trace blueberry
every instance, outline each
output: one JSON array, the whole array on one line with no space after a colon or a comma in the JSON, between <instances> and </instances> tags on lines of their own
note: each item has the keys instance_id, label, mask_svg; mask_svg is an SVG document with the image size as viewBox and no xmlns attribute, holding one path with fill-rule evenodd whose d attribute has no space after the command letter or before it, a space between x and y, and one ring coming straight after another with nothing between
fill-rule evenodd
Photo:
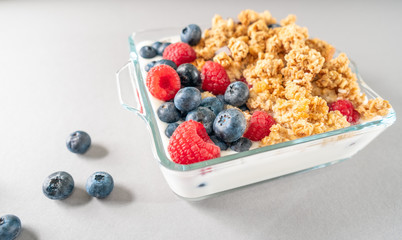
<instances>
[{"instance_id":1,"label":"blueberry","mask_svg":"<svg viewBox=\"0 0 402 240\"><path fill-rule=\"evenodd\" d=\"M250 148L252 144L251 140L243 137L232 143L231 144L230 148L234 151L239 152L248 151Z\"/></svg>"},{"instance_id":2,"label":"blueberry","mask_svg":"<svg viewBox=\"0 0 402 240\"><path fill-rule=\"evenodd\" d=\"M200 73L196 67L193 64L187 63L183 64L182 64L177 68L177 72L180 78L182 86L197 86L201 85L201 77Z\"/></svg>"},{"instance_id":3,"label":"blueberry","mask_svg":"<svg viewBox=\"0 0 402 240\"><path fill-rule=\"evenodd\" d=\"M233 142L237 140L242 136L245 131L246 127L246 120L242 112L236 109L232 108L220 112L215 119L213 124L213 128L215 135L221 139L226 142Z\"/></svg>"},{"instance_id":4,"label":"blueberry","mask_svg":"<svg viewBox=\"0 0 402 240\"><path fill-rule=\"evenodd\" d=\"M157 62L153 65L155 66L160 65L167 65L171 67L176 70L177 68L177 66L173 61L165 59L160 59L162 60L156 61Z\"/></svg>"},{"instance_id":5,"label":"blueberry","mask_svg":"<svg viewBox=\"0 0 402 240\"><path fill-rule=\"evenodd\" d=\"M0 218L0 239L3 240L12 240L18 237L21 232L21 223L20 219L17 216L9 214L1 217Z\"/></svg>"},{"instance_id":6,"label":"blueberry","mask_svg":"<svg viewBox=\"0 0 402 240\"><path fill-rule=\"evenodd\" d=\"M200 105L201 99L201 95L200 91L196 88L192 87L187 87L180 89L177 93L174 98L174 103L177 109L181 110L182 111L188 112L195 109Z\"/></svg>"},{"instance_id":7,"label":"blueberry","mask_svg":"<svg viewBox=\"0 0 402 240\"><path fill-rule=\"evenodd\" d=\"M71 152L79 154L84 154L89 148L91 144L91 139L89 135L86 132L82 131L76 131L72 133L71 133L67 139L66 144L67 147Z\"/></svg>"},{"instance_id":8,"label":"blueberry","mask_svg":"<svg viewBox=\"0 0 402 240\"><path fill-rule=\"evenodd\" d=\"M144 67L144 68L147 73L153 66L154 68L154 66L156 62L157 61L153 61L149 63Z\"/></svg>"},{"instance_id":9,"label":"blueberry","mask_svg":"<svg viewBox=\"0 0 402 240\"><path fill-rule=\"evenodd\" d=\"M139 52L141 56L142 57L147 59L155 57L157 54L157 52L153 47L149 46L143 46L140 50Z\"/></svg>"},{"instance_id":10,"label":"blueberry","mask_svg":"<svg viewBox=\"0 0 402 240\"><path fill-rule=\"evenodd\" d=\"M170 45L172 43L166 42L164 44L163 42L157 50L157 54L161 56L162 56L164 51L166 47Z\"/></svg>"},{"instance_id":11,"label":"blueberry","mask_svg":"<svg viewBox=\"0 0 402 240\"><path fill-rule=\"evenodd\" d=\"M87 179L86 186L86 190L89 195L98 198L104 198L108 196L112 191L114 187L114 183L113 179L111 175L105 172L95 172Z\"/></svg>"},{"instance_id":12,"label":"blueberry","mask_svg":"<svg viewBox=\"0 0 402 240\"><path fill-rule=\"evenodd\" d=\"M151 45L156 51L162 44L162 43L158 41L157 41L151 44L153 45Z\"/></svg>"},{"instance_id":13,"label":"blueberry","mask_svg":"<svg viewBox=\"0 0 402 240\"><path fill-rule=\"evenodd\" d=\"M227 88L224 95L224 100L229 104L237 107L242 105L246 103L249 97L249 90L248 86L245 83L238 81L231 83Z\"/></svg>"},{"instance_id":14,"label":"blueberry","mask_svg":"<svg viewBox=\"0 0 402 240\"><path fill-rule=\"evenodd\" d=\"M214 142L215 146L216 145L223 151L228 149L228 145L223 141L216 136L214 135L209 138Z\"/></svg>"},{"instance_id":15,"label":"blueberry","mask_svg":"<svg viewBox=\"0 0 402 240\"><path fill-rule=\"evenodd\" d=\"M187 43L192 46L194 46L198 44L200 42L202 33L200 28L199 26L194 24L190 24L183 29L180 36L181 37L181 41Z\"/></svg>"},{"instance_id":16,"label":"blueberry","mask_svg":"<svg viewBox=\"0 0 402 240\"><path fill-rule=\"evenodd\" d=\"M279 24L275 24L277 23L268 25L268 28L273 28L271 29L281 27L281 25Z\"/></svg>"},{"instance_id":17,"label":"blueberry","mask_svg":"<svg viewBox=\"0 0 402 240\"><path fill-rule=\"evenodd\" d=\"M170 123L165 130L165 135L169 138L170 138L176 129L179 125L178 123Z\"/></svg>"},{"instance_id":18,"label":"blueberry","mask_svg":"<svg viewBox=\"0 0 402 240\"><path fill-rule=\"evenodd\" d=\"M215 97L208 97L203 99L202 100L200 106L203 107L205 107L209 109L215 113L216 116L217 114L218 116L219 112L223 111L224 107L224 105L222 102L222 101Z\"/></svg>"},{"instance_id":19,"label":"blueberry","mask_svg":"<svg viewBox=\"0 0 402 240\"><path fill-rule=\"evenodd\" d=\"M60 200L65 199L71 195L73 191L74 187L74 181L72 177L69 173L62 171L58 171L48 176L44 181L42 187L43 192L45 196L51 199L56 200Z\"/></svg>"},{"instance_id":20,"label":"blueberry","mask_svg":"<svg viewBox=\"0 0 402 240\"><path fill-rule=\"evenodd\" d=\"M173 102L164 102L157 110L157 114L160 120L167 123L171 123L176 122L180 120L181 114L176 108Z\"/></svg>"},{"instance_id":21,"label":"blueberry","mask_svg":"<svg viewBox=\"0 0 402 240\"><path fill-rule=\"evenodd\" d=\"M216 96L220 101L221 99L221 101L224 105L227 104L225 100L224 99L224 95L216 95Z\"/></svg>"},{"instance_id":22,"label":"blueberry","mask_svg":"<svg viewBox=\"0 0 402 240\"><path fill-rule=\"evenodd\" d=\"M241 106L239 106L239 108L240 110L245 111L250 111L246 104L245 104Z\"/></svg>"},{"instance_id":23,"label":"blueberry","mask_svg":"<svg viewBox=\"0 0 402 240\"><path fill-rule=\"evenodd\" d=\"M205 107L198 107L197 109L192 111L188 113L186 117L186 121L191 120L198 121L196 122L201 122L205 128L208 134L211 134L213 130L213 123L216 117L216 116L213 111Z\"/></svg>"}]
</instances>

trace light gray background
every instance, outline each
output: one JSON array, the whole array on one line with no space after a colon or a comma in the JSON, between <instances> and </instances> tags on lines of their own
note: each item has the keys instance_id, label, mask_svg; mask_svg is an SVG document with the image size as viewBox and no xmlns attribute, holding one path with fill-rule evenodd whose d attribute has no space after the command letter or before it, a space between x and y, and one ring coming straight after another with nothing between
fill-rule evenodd
<instances>
[{"instance_id":1,"label":"light gray background","mask_svg":"<svg viewBox=\"0 0 402 240\"><path fill-rule=\"evenodd\" d=\"M296 14L300 25L309 27L310 34L326 40L344 51L357 63L363 77L373 89L390 101L398 114L402 114L401 99L402 63L401 36L402 8L401 1L356 2L346 1L241 1L116 1L10 1L0 0L0 214L13 213L21 218L24 228L21 239L283 239L402 239L402 202L401 125L399 120L366 148L351 159L327 168L261 183L200 202L187 202L176 197L170 190L152 156L150 138L143 121L119 106L114 74L128 59L128 47L127 38L130 33L142 29L184 26L190 23L209 23L215 12L225 16L236 16L241 9L249 8L261 11L267 9L280 20L290 13ZM76 182L76 192L67 201L51 201L44 197L41 191L42 180L49 174L58 170L70 171ZM84 188L86 177L98 170L109 171L115 179L116 189L108 199L101 201L87 197ZM69 133L79 129L87 131L92 137L94 145L86 156L77 156L67 151L64 141Z\"/></svg>"}]
</instances>

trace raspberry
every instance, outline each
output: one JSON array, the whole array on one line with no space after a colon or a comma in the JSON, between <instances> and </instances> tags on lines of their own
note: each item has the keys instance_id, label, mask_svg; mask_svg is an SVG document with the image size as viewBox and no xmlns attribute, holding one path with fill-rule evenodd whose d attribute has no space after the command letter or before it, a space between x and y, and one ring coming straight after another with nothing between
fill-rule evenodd
<instances>
[{"instance_id":1,"label":"raspberry","mask_svg":"<svg viewBox=\"0 0 402 240\"><path fill-rule=\"evenodd\" d=\"M243 77L239 79L236 81L240 81L246 84L247 84L247 85L250 90L253 86L253 85L247 82L246 78Z\"/></svg>"},{"instance_id":2,"label":"raspberry","mask_svg":"<svg viewBox=\"0 0 402 240\"><path fill-rule=\"evenodd\" d=\"M218 63L210 61L207 61L202 68L202 75L204 79L203 78L202 88L203 90L212 92L215 95L225 94L226 89L231 82L224 68Z\"/></svg>"},{"instance_id":3,"label":"raspberry","mask_svg":"<svg viewBox=\"0 0 402 240\"><path fill-rule=\"evenodd\" d=\"M348 100L338 100L329 105L329 110L332 111L338 110L342 115L346 116L348 122L352 124L356 124L359 120L360 118L360 114L355 110L354 109L353 104Z\"/></svg>"},{"instance_id":4,"label":"raspberry","mask_svg":"<svg viewBox=\"0 0 402 240\"><path fill-rule=\"evenodd\" d=\"M172 159L175 163L184 164L190 164L211 159L215 158L220 157L220 148L214 144L212 140L209 137L202 123L197 122L192 120L189 120L179 125L169 140L168 151Z\"/></svg>"},{"instance_id":5,"label":"raspberry","mask_svg":"<svg viewBox=\"0 0 402 240\"><path fill-rule=\"evenodd\" d=\"M175 94L180 90L181 85L180 78L176 72L173 68L167 65L159 65L152 68L148 73L146 79L146 84L152 96L156 98L164 101L168 101L174 98Z\"/></svg>"},{"instance_id":6,"label":"raspberry","mask_svg":"<svg viewBox=\"0 0 402 240\"><path fill-rule=\"evenodd\" d=\"M260 111L255 111L252 116L250 120L249 126L247 130L243 136L253 141L258 141L269 135L271 126L275 124L276 123L272 116L268 115L266 112Z\"/></svg>"},{"instance_id":7,"label":"raspberry","mask_svg":"<svg viewBox=\"0 0 402 240\"><path fill-rule=\"evenodd\" d=\"M166 47L163 53L163 58L166 59L171 60L178 66L185 63L189 63L195 60L196 58L196 53L192 47L186 43L181 42L177 42L177 43L170 44L170 45Z\"/></svg>"}]
</instances>

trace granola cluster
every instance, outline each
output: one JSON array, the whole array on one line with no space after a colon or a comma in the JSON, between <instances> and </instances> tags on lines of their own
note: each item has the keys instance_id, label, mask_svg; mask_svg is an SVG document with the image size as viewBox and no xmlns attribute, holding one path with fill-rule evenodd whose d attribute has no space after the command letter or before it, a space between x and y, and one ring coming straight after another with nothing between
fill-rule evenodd
<instances>
[{"instance_id":1,"label":"granola cluster","mask_svg":"<svg viewBox=\"0 0 402 240\"><path fill-rule=\"evenodd\" d=\"M217 14L213 19L211 28L206 30L199 44L193 47L197 54L197 58L193 63L197 68L201 69L204 63L209 60L217 62L224 67L232 82L244 78L252 86L250 90L250 97L247 103L250 113L257 110L266 111L273 116L277 124L272 126L270 135L261 140L261 145L265 146L350 126L350 124L339 111L329 111L328 104L340 99L349 99L365 121L374 117L387 115L390 106L388 101L378 98L367 101L365 95L361 93L356 76L349 67L349 59L343 52L334 58L335 48L326 42L316 38L310 39L307 28L296 25L296 16L290 15L280 21L281 27L271 28L267 26L277 23L268 10L260 13L250 10L243 10L238 16L238 22L231 19L224 19Z\"/></svg>"}]
</instances>

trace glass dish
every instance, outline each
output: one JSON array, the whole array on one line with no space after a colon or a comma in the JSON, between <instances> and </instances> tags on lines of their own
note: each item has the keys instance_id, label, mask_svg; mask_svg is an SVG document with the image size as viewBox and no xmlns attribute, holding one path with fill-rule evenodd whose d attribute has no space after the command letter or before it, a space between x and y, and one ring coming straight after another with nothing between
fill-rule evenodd
<instances>
[{"instance_id":1,"label":"glass dish","mask_svg":"<svg viewBox=\"0 0 402 240\"><path fill-rule=\"evenodd\" d=\"M389 114L371 121L341 129L255 149L197 163L186 165L177 164L170 160L169 156L165 150L166 140L163 134L164 129L160 129L155 110L152 105L153 97L148 93L145 83L145 74L139 60L138 53L139 46L143 41L153 42L168 37L177 35L181 30L177 28L169 28L136 32L129 37L130 51L130 61L116 73L120 101L123 107L135 113L144 120L152 136L153 153L167 182L173 191L179 196L186 199L201 199L225 191L285 175L324 167L349 158L362 149L397 119L394 110L390 109ZM366 94L368 99L379 97L362 79L354 63L351 61L351 69L356 73L361 90ZM134 95L127 93L127 89L133 89L136 106L130 105L122 98Z\"/></svg>"}]
</instances>

